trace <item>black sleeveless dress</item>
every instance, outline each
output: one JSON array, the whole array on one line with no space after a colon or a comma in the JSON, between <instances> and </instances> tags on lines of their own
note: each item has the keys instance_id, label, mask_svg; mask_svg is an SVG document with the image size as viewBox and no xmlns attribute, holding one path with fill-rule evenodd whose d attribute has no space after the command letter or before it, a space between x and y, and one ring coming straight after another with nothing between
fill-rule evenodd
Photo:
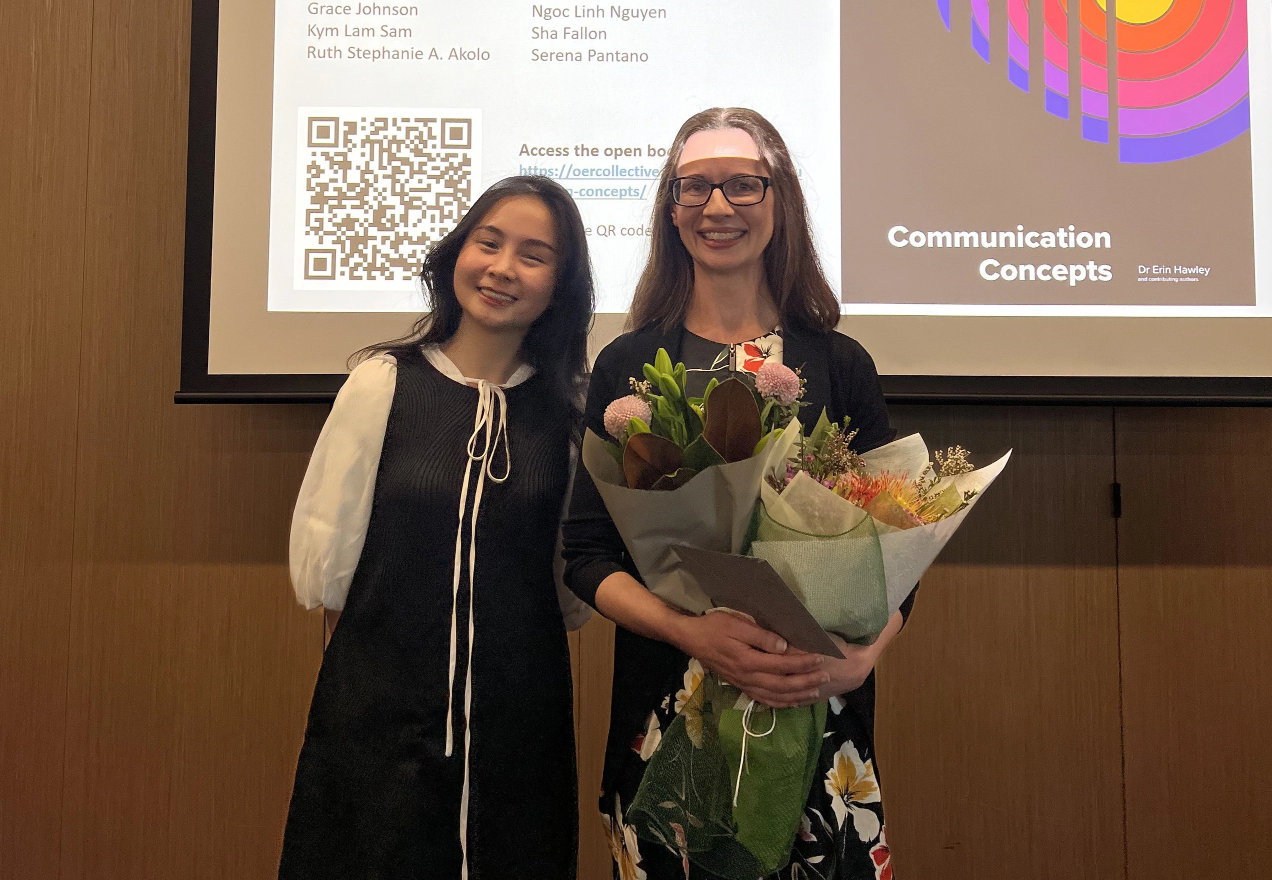
<instances>
[{"instance_id":1,"label":"black sleeveless dress","mask_svg":"<svg viewBox=\"0 0 1272 880\"><path fill-rule=\"evenodd\" d=\"M468 652L468 540L476 538L468 844L468 871L473 879L574 878L577 852L577 793L569 649L553 577L553 553L569 471L569 417L537 376L506 390L511 468L506 482L485 481L475 536L468 533L478 466L473 465L463 537L452 756L445 756L453 573L461 491L479 391L445 377L422 357L400 360L364 548L351 584L343 614L323 659L298 764L280 864L280 878L444 879L461 877L460 808L464 758L463 686ZM502 473L502 450L494 474Z\"/></svg>"}]
</instances>

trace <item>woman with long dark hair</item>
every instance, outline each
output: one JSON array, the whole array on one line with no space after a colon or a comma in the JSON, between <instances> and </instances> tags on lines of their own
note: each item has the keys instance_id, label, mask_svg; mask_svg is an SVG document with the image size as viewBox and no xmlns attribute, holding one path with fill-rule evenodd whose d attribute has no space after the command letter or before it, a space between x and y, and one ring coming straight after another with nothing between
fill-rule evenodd
<instances>
[{"instance_id":1,"label":"woman with long dark hair","mask_svg":"<svg viewBox=\"0 0 1272 880\"><path fill-rule=\"evenodd\" d=\"M716 108L694 115L681 126L662 170L654 205L650 256L637 286L626 333L604 349L594 364L585 415L585 426L604 437L604 411L611 401L630 393L629 383L662 347L688 368L688 394L700 396L711 377L756 372L768 360L801 369L809 413L825 409L832 422L851 417L855 451L863 452L894 439L874 364L860 344L836 332L840 304L820 267L810 231L806 205L788 149L773 126L753 110ZM839 643L844 661L790 650L777 635L730 614L690 616L676 612L644 588L590 476L580 470L565 530L566 582L581 597L617 624L611 718L600 804L609 832L618 880L710 877L668 841L666 846L638 839L623 818L662 735L709 668L765 706L788 707L828 701L826 736L790 865L779 873L783 880L873 878L888 858L873 745L874 662L901 626L911 597L871 647Z\"/></svg>"},{"instance_id":2,"label":"woman with long dark hair","mask_svg":"<svg viewBox=\"0 0 1272 880\"><path fill-rule=\"evenodd\" d=\"M427 257L422 276L429 310L408 336L363 349L321 433L298 499L291 536L291 575L301 604L339 613L317 681L297 770L280 865L280 878L573 878L576 869L577 807L570 664L563 611L574 612L558 592L553 573L558 526L581 422L580 399L594 296L585 230L568 192L544 177L517 177L492 185Z\"/></svg>"}]
</instances>

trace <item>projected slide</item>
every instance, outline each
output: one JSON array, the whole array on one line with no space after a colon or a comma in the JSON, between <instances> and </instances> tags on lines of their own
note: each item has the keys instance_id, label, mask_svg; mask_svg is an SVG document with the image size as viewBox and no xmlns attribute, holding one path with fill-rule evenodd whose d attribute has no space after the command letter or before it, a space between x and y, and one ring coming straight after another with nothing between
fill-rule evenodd
<instances>
[{"instance_id":1,"label":"projected slide","mask_svg":"<svg viewBox=\"0 0 1272 880\"><path fill-rule=\"evenodd\" d=\"M488 184L508 175L529 173L550 175L571 191L583 213L597 276L599 311L625 312L646 250L652 191L671 140L684 118L715 103L753 106L771 119L791 145L807 188L825 264L837 278L840 261L840 92L839 3L826 0L774 4L768 0L678 0L655 6L505 2L324 3L278 0L275 15L268 307L270 311L415 312L422 306L413 282L425 252L455 224Z\"/></svg>"},{"instance_id":2,"label":"projected slide","mask_svg":"<svg viewBox=\"0 0 1272 880\"><path fill-rule=\"evenodd\" d=\"M1272 165L1272 145L1252 141L1252 106L1267 108L1272 96L1267 29L1249 29L1246 0L1118 0L1111 15L1105 0L933 0L917 4L853 4L844 31L861 37L844 51L846 79L877 70L869 88L845 89L846 116L871 122L845 128L845 166L861 170L845 178L845 311L876 314L1210 316L1272 314L1272 291L1256 286L1256 232L1257 185ZM1252 55L1263 64L1263 78L1251 76Z\"/></svg>"}]
</instances>

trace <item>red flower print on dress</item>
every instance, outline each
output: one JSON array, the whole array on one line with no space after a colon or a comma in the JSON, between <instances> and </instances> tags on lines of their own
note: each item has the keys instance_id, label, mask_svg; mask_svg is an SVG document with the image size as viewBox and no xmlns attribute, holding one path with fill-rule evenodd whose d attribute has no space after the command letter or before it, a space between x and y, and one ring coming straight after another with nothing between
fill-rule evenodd
<instances>
[{"instance_id":1,"label":"red flower print on dress","mask_svg":"<svg viewBox=\"0 0 1272 880\"><path fill-rule=\"evenodd\" d=\"M742 345L744 357L742 368L745 372L752 373L756 373L759 369L766 361L769 353L754 342L747 342Z\"/></svg>"},{"instance_id":2,"label":"red flower print on dress","mask_svg":"<svg viewBox=\"0 0 1272 880\"><path fill-rule=\"evenodd\" d=\"M890 857L890 850L886 842L886 825L880 828L879 842L871 848L869 853L875 869L876 880L892 880L893 872Z\"/></svg>"}]
</instances>

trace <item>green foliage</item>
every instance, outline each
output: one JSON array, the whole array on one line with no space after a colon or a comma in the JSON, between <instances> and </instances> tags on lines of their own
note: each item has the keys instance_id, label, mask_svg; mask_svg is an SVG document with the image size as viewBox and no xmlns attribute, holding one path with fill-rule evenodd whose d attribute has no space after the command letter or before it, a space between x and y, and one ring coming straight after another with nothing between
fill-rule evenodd
<instances>
[{"instance_id":1,"label":"green foliage","mask_svg":"<svg viewBox=\"0 0 1272 880\"><path fill-rule=\"evenodd\" d=\"M683 465L698 470L702 470L708 467L725 463L725 459L709 444L704 436L700 436L684 448Z\"/></svg>"},{"instance_id":2,"label":"green foliage","mask_svg":"<svg viewBox=\"0 0 1272 880\"><path fill-rule=\"evenodd\" d=\"M761 400L752 384L733 377L722 382L712 377L702 398L688 396L686 388L687 370L683 363L672 364L668 351L660 348L652 364L642 365L643 381L631 379L633 391L650 405L651 417L648 425L638 419L630 420L622 445L614 448L630 488L651 489L675 489L706 467L748 459L762 450L770 438L787 424L797 406L785 407L773 400Z\"/></svg>"},{"instance_id":3,"label":"green foliage","mask_svg":"<svg viewBox=\"0 0 1272 880\"><path fill-rule=\"evenodd\" d=\"M688 398L685 387L687 371L683 364L672 365L666 349L660 349L653 364L645 364L642 369L646 382L635 389L650 405L652 418L650 429L653 433L668 440L682 448L692 443L702 433L701 401Z\"/></svg>"}]
</instances>

